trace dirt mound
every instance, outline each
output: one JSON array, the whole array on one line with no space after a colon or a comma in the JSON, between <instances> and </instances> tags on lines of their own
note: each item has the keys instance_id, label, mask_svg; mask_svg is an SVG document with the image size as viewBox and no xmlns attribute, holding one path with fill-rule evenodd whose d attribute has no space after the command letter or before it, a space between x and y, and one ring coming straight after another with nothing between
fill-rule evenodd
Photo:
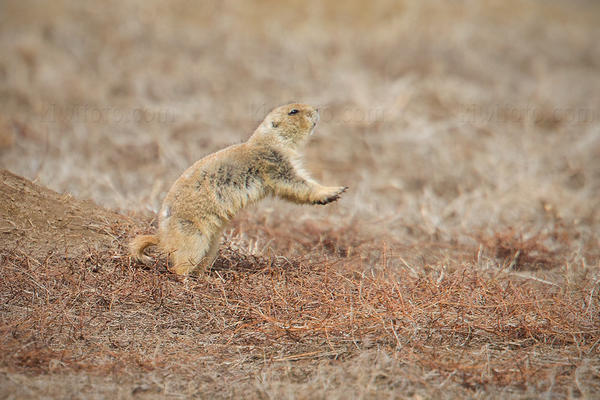
<instances>
[{"instance_id":1,"label":"dirt mound","mask_svg":"<svg viewBox=\"0 0 600 400\"><path fill-rule=\"evenodd\" d=\"M60 194L31 182L6 170L1 170L0 199L0 229L1 235L0 250L19 250L35 258L43 258L52 253L64 254L67 258L78 257L91 251L100 251L114 246L118 238L132 222L126 217L98 206L92 202L76 200L68 194Z\"/></svg>"}]
</instances>

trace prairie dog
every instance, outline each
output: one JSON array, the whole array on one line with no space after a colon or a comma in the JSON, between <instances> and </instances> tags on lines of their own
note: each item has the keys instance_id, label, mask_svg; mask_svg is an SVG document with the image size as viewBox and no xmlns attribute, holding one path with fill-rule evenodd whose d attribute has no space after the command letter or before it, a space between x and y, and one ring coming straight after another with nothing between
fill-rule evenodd
<instances>
[{"instance_id":1,"label":"prairie dog","mask_svg":"<svg viewBox=\"0 0 600 400\"><path fill-rule=\"evenodd\" d=\"M239 210L268 196L275 196L300 204L327 204L337 200L348 188L343 186L322 186L310 177L303 169L300 151L319 119L318 110L306 104L289 104L277 108L270 112L254 132L247 142L229 147L207 156L193 164L179 177L170 189L161 207L157 235L139 235L130 242L130 253L136 260L149 259L143 253L145 248L152 245L158 246L162 253L170 255L171 261L170 271L176 274L187 275L198 267L203 269L210 268L216 257L221 235L228 223Z\"/></svg>"}]
</instances>

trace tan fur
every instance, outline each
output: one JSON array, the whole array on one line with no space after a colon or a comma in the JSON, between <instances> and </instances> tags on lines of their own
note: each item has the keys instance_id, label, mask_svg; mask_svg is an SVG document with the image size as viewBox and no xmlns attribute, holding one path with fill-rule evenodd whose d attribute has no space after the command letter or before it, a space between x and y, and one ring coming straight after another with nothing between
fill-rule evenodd
<instances>
[{"instance_id":1,"label":"tan fur","mask_svg":"<svg viewBox=\"0 0 600 400\"><path fill-rule=\"evenodd\" d=\"M157 235L139 235L132 240L129 245L129 249L132 256L139 260L144 260L148 261L149 257L144 255L144 251L147 247L152 246L158 245L159 239Z\"/></svg>"},{"instance_id":2,"label":"tan fur","mask_svg":"<svg viewBox=\"0 0 600 400\"><path fill-rule=\"evenodd\" d=\"M163 203L159 216L159 227L157 236L147 235L136 237L130 244L131 255L137 259L144 259L143 250L150 245L158 245L161 251L170 255L172 262L171 271L179 275L186 275L197 267L204 269L211 267L217 254L220 237L224 229L239 210L268 196L275 196L300 204L326 204L337 200L347 188L322 186L309 177L302 167L300 149L312 132L319 118L317 110L306 104L290 104L273 109L267 116L246 143L232 146L205 157L188 168L172 186ZM290 114L294 109L298 112Z\"/></svg>"}]
</instances>

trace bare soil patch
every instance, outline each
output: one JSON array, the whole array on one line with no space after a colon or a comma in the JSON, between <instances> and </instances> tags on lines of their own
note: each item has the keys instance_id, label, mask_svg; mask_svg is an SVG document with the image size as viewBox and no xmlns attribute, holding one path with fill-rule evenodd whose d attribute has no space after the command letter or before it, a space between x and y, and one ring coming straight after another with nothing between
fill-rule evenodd
<instances>
[{"instance_id":1,"label":"bare soil patch","mask_svg":"<svg viewBox=\"0 0 600 400\"><path fill-rule=\"evenodd\" d=\"M113 228L132 224L128 218L100 207L90 201L80 201L67 194L61 195L44 187L35 184L6 170L0 170L0 229L2 237L0 251L18 251L37 259L42 259L53 254L71 258L80 258L91 252L102 252L116 246L115 242L119 240L119 233Z\"/></svg>"}]
</instances>

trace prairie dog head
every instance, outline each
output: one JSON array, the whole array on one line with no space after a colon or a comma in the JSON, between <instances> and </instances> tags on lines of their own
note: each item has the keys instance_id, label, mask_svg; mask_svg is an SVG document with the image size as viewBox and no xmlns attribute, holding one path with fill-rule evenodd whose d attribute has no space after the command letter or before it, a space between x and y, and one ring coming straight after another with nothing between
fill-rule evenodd
<instances>
[{"instance_id":1,"label":"prairie dog head","mask_svg":"<svg viewBox=\"0 0 600 400\"><path fill-rule=\"evenodd\" d=\"M319 119L319 115L318 110L311 106L306 104L295 103L277 107L268 114L255 133L263 137L276 140L287 146L294 148L301 146L312 133Z\"/></svg>"}]
</instances>

